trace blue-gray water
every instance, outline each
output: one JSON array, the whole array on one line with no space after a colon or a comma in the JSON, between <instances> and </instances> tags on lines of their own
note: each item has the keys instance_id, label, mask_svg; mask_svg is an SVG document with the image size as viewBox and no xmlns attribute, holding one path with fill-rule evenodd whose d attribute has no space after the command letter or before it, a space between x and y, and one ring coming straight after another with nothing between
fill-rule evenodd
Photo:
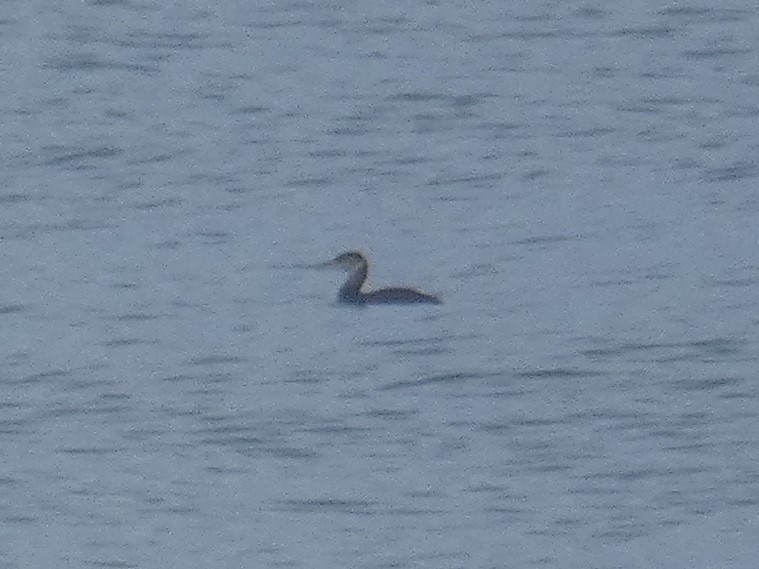
<instances>
[{"instance_id":1,"label":"blue-gray water","mask_svg":"<svg viewBox=\"0 0 759 569\"><path fill-rule=\"evenodd\" d=\"M759 302L759 84L758 13L753 2L422 2L142 2L138 0L41 2L5 1L0 22L0 120L3 169L0 181L0 568L54 567L539 568L754 567L759 533ZM414 284L443 296L443 307L343 309L334 302L339 276L298 268L361 247L374 260L374 284Z\"/></svg>"}]
</instances>

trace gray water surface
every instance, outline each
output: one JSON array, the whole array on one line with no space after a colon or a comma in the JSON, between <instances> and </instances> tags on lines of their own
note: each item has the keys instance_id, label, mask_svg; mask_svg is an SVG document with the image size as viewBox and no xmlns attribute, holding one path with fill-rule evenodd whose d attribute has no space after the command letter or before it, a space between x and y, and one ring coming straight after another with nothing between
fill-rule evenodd
<instances>
[{"instance_id":1,"label":"gray water surface","mask_svg":"<svg viewBox=\"0 0 759 569\"><path fill-rule=\"evenodd\" d=\"M759 15L753 3L560 2L297 2L145 3L133 0L46 3L6 2L0 22L0 116L4 170L0 176L0 567L286 567L753 568L759 541L759 341L758 156L759 148ZM340 276L302 268L355 247L373 260L372 284L412 284L442 296L443 306L345 308L335 303Z\"/></svg>"}]
</instances>

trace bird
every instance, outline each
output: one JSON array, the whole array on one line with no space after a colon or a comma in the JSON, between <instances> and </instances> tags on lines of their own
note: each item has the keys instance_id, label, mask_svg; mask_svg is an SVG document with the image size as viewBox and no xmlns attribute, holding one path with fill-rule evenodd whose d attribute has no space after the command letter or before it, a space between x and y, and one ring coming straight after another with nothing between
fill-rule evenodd
<instances>
[{"instance_id":1,"label":"bird","mask_svg":"<svg viewBox=\"0 0 759 569\"><path fill-rule=\"evenodd\" d=\"M338 301L342 303L355 305L378 304L442 304L441 300L436 296L426 293L415 288L401 287L389 287L367 292L361 290L368 277L369 264L367 258L359 251L349 251L339 255L333 259L316 266L320 268L338 269L348 272L349 276L339 290Z\"/></svg>"}]
</instances>

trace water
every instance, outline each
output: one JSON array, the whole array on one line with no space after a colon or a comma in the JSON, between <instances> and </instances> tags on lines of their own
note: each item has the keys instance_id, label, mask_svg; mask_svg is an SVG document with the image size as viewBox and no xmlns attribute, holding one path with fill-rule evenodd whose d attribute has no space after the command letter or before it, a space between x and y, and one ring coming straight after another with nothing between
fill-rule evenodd
<instances>
[{"instance_id":1,"label":"water","mask_svg":"<svg viewBox=\"0 0 759 569\"><path fill-rule=\"evenodd\" d=\"M753 4L639 3L292 3L150 4L128 1L39 3L7 2L1 22L3 172L0 178L0 331L0 544L1 567L653 567L753 567L759 527L757 344L759 257L757 246L758 18ZM445 298L443 307L345 309L335 303L338 279L297 267L362 247L374 262L373 283L418 285Z\"/></svg>"}]
</instances>

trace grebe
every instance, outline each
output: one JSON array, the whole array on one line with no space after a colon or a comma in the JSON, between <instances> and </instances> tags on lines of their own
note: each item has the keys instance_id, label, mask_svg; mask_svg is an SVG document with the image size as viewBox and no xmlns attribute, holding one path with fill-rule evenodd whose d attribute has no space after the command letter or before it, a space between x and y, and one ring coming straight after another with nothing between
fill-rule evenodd
<instances>
[{"instance_id":1,"label":"grebe","mask_svg":"<svg viewBox=\"0 0 759 569\"><path fill-rule=\"evenodd\" d=\"M350 272L349 277L339 290L338 300L342 303L357 304L416 304L420 303L435 304L442 304L441 299L413 288L397 287L382 288L375 291L362 292L361 289L367 279L368 273L368 261L362 253L350 250L319 266L325 268L335 268Z\"/></svg>"}]
</instances>

